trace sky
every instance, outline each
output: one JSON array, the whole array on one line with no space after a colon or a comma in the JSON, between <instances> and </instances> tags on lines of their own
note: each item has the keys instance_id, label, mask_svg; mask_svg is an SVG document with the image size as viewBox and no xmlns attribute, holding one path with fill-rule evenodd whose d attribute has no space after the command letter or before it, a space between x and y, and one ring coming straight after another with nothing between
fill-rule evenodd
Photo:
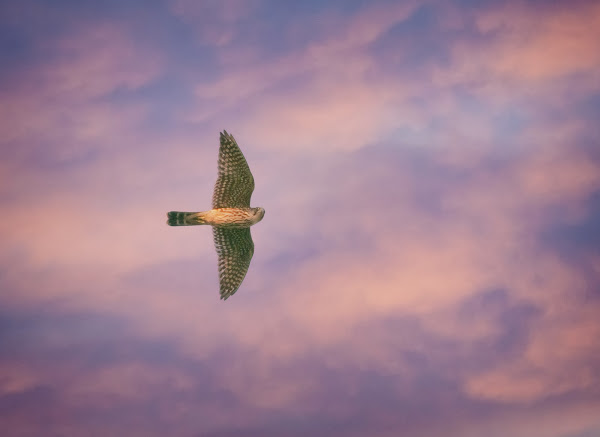
<instances>
[{"instance_id":1,"label":"sky","mask_svg":"<svg viewBox=\"0 0 600 437\"><path fill-rule=\"evenodd\" d=\"M337 437L600 437L600 218L600 4L594 1L344 0L317 1L245 0L19 0L0 3L0 424L3 437L140 436L223 437L296 436ZM235 135L257 182L251 205L266 208L265 219L251 229L256 251L244 283L232 299L219 300L216 251L208 227L167 227L165 212L208 210L216 177L219 132L224 129Z\"/></svg>"}]
</instances>

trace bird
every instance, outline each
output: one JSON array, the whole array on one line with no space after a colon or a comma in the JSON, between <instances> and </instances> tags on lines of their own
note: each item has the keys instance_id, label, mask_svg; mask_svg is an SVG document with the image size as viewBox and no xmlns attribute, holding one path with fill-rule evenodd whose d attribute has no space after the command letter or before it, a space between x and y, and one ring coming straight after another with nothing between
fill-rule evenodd
<instances>
[{"instance_id":1,"label":"bird","mask_svg":"<svg viewBox=\"0 0 600 437\"><path fill-rule=\"evenodd\" d=\"M167 224L171 226L183 226L206 225L212 226L214 242L218 258L218 265L220 289L220 299L226 300L234 294L240 287L247 273L254 251L254 244L249 228L263 219L265 211L262 207L250 207L250 199L255 187L254 179L247 162L234 137L225 130L220 135L220 143L218 161L218 176L214 188L212 200L212 209L208 211L194 212L171 211L167 213Z\"/></svg>"}]
</instances>

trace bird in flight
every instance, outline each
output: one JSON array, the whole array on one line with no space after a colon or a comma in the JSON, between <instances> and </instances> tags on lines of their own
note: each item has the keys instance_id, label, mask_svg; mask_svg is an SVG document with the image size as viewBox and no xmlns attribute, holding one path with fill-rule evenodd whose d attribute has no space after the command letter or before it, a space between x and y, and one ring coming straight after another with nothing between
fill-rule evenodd
<instances>
[{"instance_id":1,"label":"bird in flight","mask_svg":"<svg viewBox=\"0 0 600 437\"><path fill-rule=\"evenodd\" d=\"M212 225L214 241L218 257L218 264L221 299L226 300L238 290L248 270L254 251L254 245L249 228L263 219L266 210L260 207L250 208L250 202L251 196L255 186L253 177L246 160L235 140L226 130L220 133L220 145L218 163L218 175L213 194L211 210L202 212L189 212L171 211L167 213L168 218L167 225L175 226Z\"/></svg>"}]
</instances>

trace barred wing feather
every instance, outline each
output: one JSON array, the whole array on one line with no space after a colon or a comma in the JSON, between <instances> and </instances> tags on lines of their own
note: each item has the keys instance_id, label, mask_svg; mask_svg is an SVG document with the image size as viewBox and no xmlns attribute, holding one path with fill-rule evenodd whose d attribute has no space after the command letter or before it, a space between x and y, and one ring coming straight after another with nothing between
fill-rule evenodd
<instances>
[{"instance_id":1,"label":"barred wing feather","mask_svg":"<svg viewBox=\"0 0 600 437\"><path fill-rule=\"evenodd\" d=\"M254 245L249 228L223 228L213 227L213 235L216 249L218 256L218 263L221 299L225 300L237 291L245 277L249 267L254 251Z\"/></svg>"},{"instance_id":2,"label":"barred wing feather","mask_svg":"<svg viewBox=\"0 0 600 437\"><path fill-rule=\"evenodd\" d=\"M235 140L233 136L224 131L220 135L220 144L218 164L218 177L214 189L212 203L213 208L249 208L251 196L254 189L254 179L245 158Z\"/></svg>"}]
</instances>

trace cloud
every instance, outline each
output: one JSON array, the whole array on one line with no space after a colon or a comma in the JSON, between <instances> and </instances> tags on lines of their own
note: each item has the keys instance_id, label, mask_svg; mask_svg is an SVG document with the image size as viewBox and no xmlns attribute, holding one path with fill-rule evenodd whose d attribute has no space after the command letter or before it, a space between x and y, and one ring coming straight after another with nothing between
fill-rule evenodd
<instances>
[{"instance_id":1,"label":"cloud","mask_svg":"<svg viewBox=\"0 0 600 437\"><path fill-rule=\"evenodd\" d=\"M600 181L591 125L594 72L585 54L591 41L582 29L596 18L596 8L584 2L574 9L541 8L542 20L535 21L531 4L496 6L492 2L468 11L455 5L382 3L346 12L331 10L286 16L292 25L279 46L256 43L274 30L259 20L245 25L245 14L260 18L261 8L236 9L234 4L172 2L170 11L181 19L180 32L197 31L196 52L215 60L209 71L191 63L193 82L186 81L159 44L148 48L126 25L103 21L71 26L47 43L35 42L50 54L33 69L17 69L1 91L16 110L6 121L6 146L0 166L2 292L1 339L7 347L0 357L0 408L9 413L11 430L32 435L54 422L64 435L95 428L104 433L204 435L303 435L335 430L341 435L397 435L398 428L411 435L498 436L572 437L597 428L598 347L597 254L591 246ZM242 290L224 304L218 300L216 258L209 229L175 229L165 226L164 211L208 208L216 173L217 129L232 129L257 179L254 202L268 210L264 221L252 229L257 251ZM178 91L197 99L187 115L189 100L165 99L166 82L177 79ZM535 58L547 44L560 61ZM166 120L159 116L165 103L177 114ZM29 419L35 409L45 411L34 424ZM564 107L556 103L573 89ZM316 30L312 39L298 26Z\"/></svg>"},{"instance_id":2,"label":"cloud","mask_svg":"<svg viewBox=\"0 0 600 437\"><path fill-rule=\"evenodd\" d=\"M576 73L590 73L600 60L593 43L599 36L597 26L600 19L600 8L594 2L589 2L576 9L558 7L539 10L518 3L491 8L476 19L476 24L479 30L484 33L498 32L503 36L499 37L495 60L492 64L499 73L530 81L549 79ZM538 19L533 19L534 13ZM542 17L538 16L541 11Z\"/></svg>"},{"instance_id":3,"label":"cloud","mask_svg":"<svg viewBox=\"0 0 600 437\"><path fill-rule=\"evenodd\" d=\"M368 74L373 62L368 55L368 45L395 23L407 18L415 7L411 2L400 6L372 7L341 24L340 28L323 41L311 44L288 55L257 60L249 66L242 64L225 65L224 75L215 82L200 83L196 88L199 110L190 116L190 120L199 121L211 119L242 105L249 105L245 111L254 115L240 119L240 132L264 147L278 148L283 138L287 147L313 150L317 147L324 150L339 149L354 149L372 137L377 127L375 120L382 118L386 100L397 92L396 87L390 89L388 84L376 84L368 80ZM345 126L341 129L331 130L333 125Z\"/></svg>"},{"instance_id":4,"label":"cloud","mask_svg":"<svg viewBox=\"0 0 600 437\"><path fill-rule=\"evenodd\" d=\"M103 99L117 90L136 90L154 80L163 68L161 58L147 47L136 43L123 25L110 22L87 22L83 24L68 24L60 35L45 41L36 41L36 49L47 53L45 62L32 65L28 68L13 73L0 90L5 103L0 117L4 143L14 145L2 153L9 158L29 161L50 158L54 161L62 162L83 157L92 149L113 145L116 135L123 134L132 124L140 122L146 108L138 103L116 107Z\"/></svg>"},{"instance_id":5,"label":"cloud","mask_svg":"<svg viewBox=\"0 0 600 437\"><path fill-rule=\"evenodd\" d=\"M225 2L213 0L205 1L200 3L188 0L172 0L169 2L172 13L183 21L192 25L199 42L203 44L220 47L229 44L238 36L237 31L241 23L248 14L257 7L258 2L252 1L229 0Z\"/></svg>"},{"instance_id":6,"label":"cloud","mask_svg":"<svg viewBox=\"0 0 600 437\"><path fill-rule=\"evenodd\" d=\"M341 18L323 13L319 20L332 23L317 41L309 41L284 53L255 53L250 58L229 56L229 47L215 52L222 60L222 73L216 80L202 79L196 87L197 107L189 116L189 120L206 124L221 119L234 120L244 136L263 148L277 150L283 141L287 149L310 153L352 150L389 138L400 131L407 141L425 144L471 140L492 141L521 119L533 119L547 112L540 105L563 111L594 88L593 67L595 57L586 55L595 40L591 31L597 12L592 3L573 10L558 8L543 8L544 21L535 19L536 12L531 5L499 7L492 4L465 13L454 6L437 7L416 3L384 4L357 10L353 16ZM555 60L540 62L536 53L548 53L547 46L556 55L543 58ZM417 50L424 37L428 41L427 49ZM514 120L502 125L503 118L516 116Z\"/></svg>"},{"instance_id":7,"label":"cloud","mask_svg":"<svg viewBox=\"0 0 600 437\"><path fill-rule=\"evenodd\" d=\"M497 102L509 100L540 103L559 107L568 104L598 88L593 66L598 64L599 60L594 49L599 10L595 2L581 2L577 8L565 8L563 4L540 9L536 3L516 2L493 4L466 15L471 19L476 37L456 39L450 48L450 63L446 66L439 66L434 69L433 80L436 85L447 86L467 85L473 91ZM449 13L450 18L456 14Z\"/></svg>"}]
</instances>

